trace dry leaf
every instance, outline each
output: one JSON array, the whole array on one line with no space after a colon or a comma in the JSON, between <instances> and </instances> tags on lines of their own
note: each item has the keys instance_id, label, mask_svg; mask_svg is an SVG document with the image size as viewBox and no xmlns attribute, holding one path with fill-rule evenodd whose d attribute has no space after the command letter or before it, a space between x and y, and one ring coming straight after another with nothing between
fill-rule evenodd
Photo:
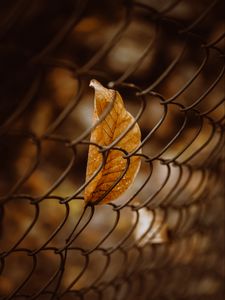
<instances>
[{"instance_id":1,"label":"dry leaf","mask_svg":"<svg viewBox=\"0 0 225 300\"><path fill-rule=\"evenodd\" d=\"M120 150L113 149L108 152L106 160L100 171L85 188L84 197L86 203L98 203L99 200L102 203L106 203L119 197L132 183L139 169L141 160L139 156L131 156L129 166L126 172L119 182L113 187L116 181L122 176L126 169L128 164L128 160L122 157L126 154ZM109 104L114 101L112 108L108 114L92 132L91 137L91 141L101 146L108 146L128 128L135 120L125 108L123 101L120 95L117 91L105 88L101 84L95 80L92 80L90 84L95 90L93 124L97 122ZM115 146L127 151L128 153L134 150L140 145L141 139L141 133L137 122ZM99 152L99 148L91 144L89 148L86 178L86 182L103 163L103 155ZM109 194L105 194L110 190Z\"/></svg>"}]
</instances>

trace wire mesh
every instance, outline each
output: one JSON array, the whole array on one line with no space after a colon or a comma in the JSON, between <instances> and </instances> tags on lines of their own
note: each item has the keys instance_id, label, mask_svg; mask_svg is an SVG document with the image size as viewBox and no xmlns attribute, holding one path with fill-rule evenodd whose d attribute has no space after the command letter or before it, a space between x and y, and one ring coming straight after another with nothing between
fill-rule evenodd
<instances>
[{"instance_id":1,"label":"wire mesh","mask_svg":"<svg viewBox=\"0 0 225 300\"><path fill-rule=\"evenodd\" d=\"M224 26L222 1L186 1L182 0L166 1L143 0L131 1L20 1L6 1L1 4L0 33L1 87L0 136L1 177L0 186L0 299L150 299L223 299L224 285L224 185L224 71ZM93 126L91 118L93 107L93 94L88 85L91 78L95 78L107 86L120 91L128 110L133 114L142 131L142 165L132 188L116 201L103 205L85 205L83 197L89 139ZM116 145L112 144L102 152L106 152ZM138 149L125 157L137 155Z\"/></svg>"}]
</instances>

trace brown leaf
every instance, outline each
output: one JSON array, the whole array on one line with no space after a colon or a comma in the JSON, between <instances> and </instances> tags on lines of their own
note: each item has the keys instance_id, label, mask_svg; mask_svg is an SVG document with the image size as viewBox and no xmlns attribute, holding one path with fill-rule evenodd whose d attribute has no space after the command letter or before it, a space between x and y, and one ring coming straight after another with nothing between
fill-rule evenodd
<instances>
[{"instance_id":1,"label":"brown leaf","mask_svg":"<svg viewBox=\"0 0 225 300\"><path fill-rule=\"evenodd\" d=\"M85 203L99 203L97 202L106 203L116 199L131 185L139 169L141 161L139 156L132 156L127 171L126 171L129 161L122 157L126 154L123 151L114 149L108 151L104 164L103 163L103 156L99 151L99 147L90 144L89 148L86 178L86 182L101 165L103 165L100 171L91 181L85 189L84 194ZM120 95L117 91L105 88L101 84L95 80L92 80L90 84L95 90L93 124L97 122L102 115L103 112L112 101L114 101L112 108L108 114L92 132L91 137L91 141L101 146L108 146L126 130L135 120L125 108L123 101ZM119 147L129 153L136 149L140 145L141 139L141 133L137 122L114 147ZM113 188L113 186L120 177L122 179Z\"/></svg>"}]
</instances>

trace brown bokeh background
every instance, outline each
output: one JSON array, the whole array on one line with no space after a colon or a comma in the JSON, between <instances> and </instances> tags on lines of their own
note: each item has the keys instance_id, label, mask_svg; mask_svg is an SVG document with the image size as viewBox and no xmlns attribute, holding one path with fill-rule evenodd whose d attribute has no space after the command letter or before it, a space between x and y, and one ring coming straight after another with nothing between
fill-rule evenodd
<instances>
[{"instance_id":1,"label":"brown bokeh background","mask_svg":"<svg viewBox=\"0 0 225 300\"><path fill-rule=\"evenodd\" d=\"M0 113L0 299L121 299L223 299L224 283L224 99L224 5L222 1L194 1L180 0L160 1L148 0L126 1L83 1L67 0L61 1L27 0L5 1L0 3L0 90L1 94ZM86 207L83 200L88 144L92 125L93 92L88 85L92 78L118 90L123 97L127 110L136 118L142 133L142 166L132 187L112 204Z\"/></svg>"}]
</instances>

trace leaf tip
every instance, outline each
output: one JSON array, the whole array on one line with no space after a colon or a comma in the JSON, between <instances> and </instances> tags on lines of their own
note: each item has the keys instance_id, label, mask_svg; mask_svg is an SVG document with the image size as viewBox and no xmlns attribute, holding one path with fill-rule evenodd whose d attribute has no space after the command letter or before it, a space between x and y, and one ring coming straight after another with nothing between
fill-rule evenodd
<instances>
[{"instance_id":1,"label":"leaf tip","mask_svg":"<svg viewBox=\"0 0 225 300\"><path fill-rule=\"evenodd\" d=\"M100 82L99 83L96 79L92 79L90 82L89 86L95 89L96 90L104 90L105 89Z\"/></svg>"},{"instance_id":2,"label":"leaf tip","mask_svg":"<svg viewBox=\"0 0 225 300\"><path fill-rule=\"evenodd\" d=\"M100 101L104 100L106 102L111 102L112 100L112 96L114 95L115 91L110 89L105 88L102 84L95 79L92 79L90 82L89 86L93 88L94 88L96 100Z\"/></svg>"}]
</instances>

